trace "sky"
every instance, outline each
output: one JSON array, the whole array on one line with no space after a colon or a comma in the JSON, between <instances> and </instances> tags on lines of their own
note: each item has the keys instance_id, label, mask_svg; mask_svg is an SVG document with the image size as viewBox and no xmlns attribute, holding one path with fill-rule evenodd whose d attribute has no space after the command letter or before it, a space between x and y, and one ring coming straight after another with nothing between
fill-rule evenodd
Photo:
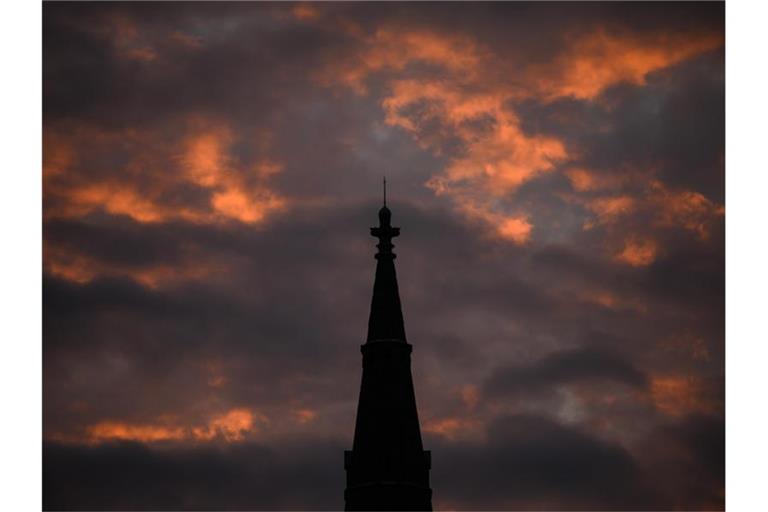
<instances>
[{"instance_id":1,"label":"sky","mask_svg":"<svg viewBox=\"0 0 768 512\"><path fill-rule=\"evenodd\" d=\"M433 506L439 510L520 509L722 509L724 505L725 107L723 3L234 3L46 3L43 8L43 501L45 509L186 509L326 510L343 508L343 451L351 446L377 249L367 229L376 224L384 174L388 181L388 204L402 235L396 239L396 263L424 445L432 452Z\"/></svg>"}]
</instances>

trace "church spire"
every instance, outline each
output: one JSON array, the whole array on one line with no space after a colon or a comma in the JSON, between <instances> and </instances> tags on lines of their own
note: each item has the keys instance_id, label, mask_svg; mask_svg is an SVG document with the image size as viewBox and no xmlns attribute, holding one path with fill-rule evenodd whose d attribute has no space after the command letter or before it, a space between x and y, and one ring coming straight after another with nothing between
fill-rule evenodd
<instances>
[{"instance_id":1,"label":"church spire","mask_svg":"<svg viewBox=\"0 0 768 512\"><path fill-rule=\"evenodd\" d=\"M384 204L378 214L380 226L371 228L371 235L378 238L377 266L369 320L367 342L388 340L406 341L405 332L394 262L396 256L393 251L392 238L399 236L400 228L391 226L391 212L386 205L386 179L384 179Z\"/></svg>"},{"instance_id":2,"label":"church spire","mask_svg":"<svg viewBox=\"0 0 768 512\"><path fill-rule=\"evenodd\" d=\"M379 211L379 226L371 229L371 235L379 239L375 280L369 320L367 341L361 347L363 358L363 370L352 451L345 451L345 467L347 474L347 486L345 492L345 510L381 510L400 511L431 510L431 491L429 483L431 460L430 452L423 449L411 371L411 346L406 339L395 268L392 239L399 235L399 228L391 226L391 213L386 204L386 192L383 193L385 203Z\"/></svg>"}]
</instances>

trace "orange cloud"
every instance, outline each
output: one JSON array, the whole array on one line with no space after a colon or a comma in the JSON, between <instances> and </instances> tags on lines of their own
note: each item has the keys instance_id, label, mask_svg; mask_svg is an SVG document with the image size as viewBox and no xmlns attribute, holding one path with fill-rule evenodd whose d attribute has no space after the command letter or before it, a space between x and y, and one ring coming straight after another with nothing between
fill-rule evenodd
<instances>
[{"instance_id":1,"label":"orange cloud","mask_svg":"<svg viewBox=\"0 0 768 512\"><path fill-rule=\"evenodd\" d=\"M641 37L627 33L617 34L604 28L585 34L573 34L566 41L565 50L551 62L529 67L525 73L532 94L547 100L568 97L585 100L593 100L610 86L620 83L627 83L635 85L645 85L648 73L671 66L693 56L722 46L724 42L723 34L702 34L662 33Z\"/></svg>"},{"instance_id":2,"label":"orange cloud","mask_svg":"<svg viewBox=\"0 0 768 512\"><path fill-rule=\"evenodd\" d=\"M184 149L181 159L189 180L198 185L214 190L211 200L211 205L215 212L221 216L238 220L245 223L256 223L262 221L270 213L286 207L286 200L264 186L247 185L242 172L235 168L227 150L235 140L228 127L216 126L190 136L184 143ZM262 180L280 171L283 166L270 160L264 160L250 170L251 174Z\"/></svg>"},{"instance_id":3,"label":"orange cloud","mask_svg":"<svg viewBox=\"0 0 768 512\"><path fill-rule=\"evenodd\" d=\"M492 53L467 36L399 27L398 31L383 26L370 35L356 31L349 32L358 39L361 49L352 56L330 64L318 77L323 84L342 84L361 94L367 94L366 80L374 74L388 73L387 92L381 102L387 124L404 129L424 149L443 156L447 146L459 148L441 172L432 176L426 184L436 193L450 198L458 210L471 218L484 220L498 237L523 244L530 238L531 223L527 216L517 213L510 222L508 199L521 186L575 157L558 137L524 133L514 109L515 102L532 98L548 101L562 96L593 101L605 88L624 82L643 85L648 74L724 44L721 34L655 34L643 37L628 32L621 35L605 30L571 35L563 51L550 61L522 69L513 86L506 80L498 80L499 70L508 67L508 59ZM637 199L626 195L592 200L588 205L602 223L634 210ZM582 192L616 187L620 180L602 176L577 167L565 172L576 190ZM650 251L646 248L642 257L631 247L625 258L637 262L648 260ZM428 64L433 68L427 77L411 64Z\"/></svg>"},{"instance_id":4,"label":"orange cloud","mask_svg":"<svg viewBox=\"0 0 768 512\"><path fill-rule=\"evenodd\" d=\"M504 239L523 244L529 239L532 226L524 214L510 214L498 198L504 197L540 174L551 170L568 155L562 141L552 137L525 134L518 119L507 103L512 92L486 87L483 71L489 65L487 53L467 37L420 30L401 30L379 29L370 37L362 36L363 49L356 59L331 66L324 77L326 82L343 84L362 94L366 94L365 79L374 73L384 71L408 75L410 64L428 63L442 70L444 76L401 78L389 81L389 94L382 100L386 123L406 130L423 147L440 156L446 139L455 138L461 141L462 151L452 159L442 173L431 177L427 184L437 194L449 197L459 210L470 218L487 222L491 232Z\"/></svg>"},{"instance_id":5,"label":"orange cloud","mask_svg":"<svg viewBox=\"0 0 768 512\"><path fill-rule=\"evenodd\" d=\"M171 264L157 264L145 267L135 267L103 262L86 254L74 251L53 245L44 241L43 252L43 269L52 276L82 284L87 283L98 277L104 276L129 278L149 288L157 288L164 285L176 283L181 281L200 280L210 276L215 272L225 270L219 266L197 261Z\"/></svg>"},{"instance_id":6,"label":"orange cloud","mask_svg":"<svg viewBox=\"0 0 768 512\"><path fill-rule=\"evenodd\" d=\"M655 261L657 253L657 246L656 242L650 239L646 239L632 236L626 240L622 251L616 255L616 259L621 262L637 267L647 266L651 264Z\"/></svg>"},{"instance_id":7,"label":"orange cloud","mask_svg":"<svg viewBox=\"0 0 768 512\"><path fill-rule=\"evenodd\" d=\"M657 218L658 224L662 226L680 226L691 231L696 232L701 239L708 239L712 222L725 214L724 206L714 203L698 192L686 190L674 192L669 190L659 181L653 181L652 185L653 195L651 200L658 213Z\"/></svg>"},{"instance_id":8,"label":"orange cloud","mask_svg":"<svg viewBox=\"0 0 768 512\"><path fill-rule=\"evenodd\" d=\"M153 223L179 219L196 223L212 223L224 220L235 220L250 224L263 222L269 215L286 208L288 201L268 187L268 179L282 170L282 165L266 156L245 167L230 156L231 146L237 142L229 127L197 119L191 123L188 132L176 146L170 144L158 147L152 140L157 135L129 130L124 133L104 133L78 126L68 135L58 130L48 129L45 137L44 154L44 199L46 218L77 218L99 210L116 215L126 215L138 222ZM94 181L93 176L80 176L78 155L86 153L88 145L94 145L101 151L128 149L130 161L111 171L105 179ZM208 207L180 205L168 199L175 196L175 188L188 182L209 191L210 201ZM156 169L169 169L161 173Z\"/></svg>"},{"instance_id":9,"label":"orange cloud","mask_svg":"<svg viewBox=\"0 0 768 512\"><path fill-rule=\"evenodd\" d=\"M702 413L711 413L717 408L717 404L706 398L706 393L703 385L696 377L688 376L657 376L652 378L650 388L651 398L655 406L664 413L671 416L681 416L695 412Z\"/></svg>"},{"instance_id":10,"label":"orange cloud","mask_svg":"<svg viewBox=\"0 0 768 512\"><path fill-rule=\"evenodd\" d=\"M256 223L262 221L269 212L275 210L283 208L285 204L285 200L277 196L270 191L266 190L262 191L257 195L253 193L249 194L243 190L236 187L228 187L221 191L213 194L212 201L212 205L215 210L224 216L238 220L244 223Z\"/></svg>"},{"instance_id":11,"label":"orange cloud","mask_svg":"<svg viewBox=\"0 0 768 512\"><path fill-rule=\"evenodd\" d=\"M613 174L597 173L591 170L576 167L564 171L577 194L573 195L563 194L562 198L566 201L581 205L595 215L595 219L589 219L583 224L584 229L590 229L600 224L607 224L615 222L621 217L637 211L650 215L653 227L679 227L696 233L701 240L707 240L717 220L723 218L725 211L724 206L707 199L703 194L690 190L670 190L659 180L653 177L657 169L652 168L644 171L633 169L616 170ZM641 242L633 238L629 240L618 259L637 266L648 264L653 261L658 248L655 243ZM634 192L613 195L593 196L592 192L614 190L623 187L632 187Z\"/></svg>"},{"instance_id":12,"label":"orange cloud","mask_svg":"<svg viewBox=\"0 0 768 512\"><path fill-rule=\"evenodd\" d=\"M310 409L299 409L292 412L296 420L300 424L306 424L311 422L315 420L317 416L317 412Z\"/></svg>"},{"instance_id":13,"label":"orange cloud","mask_svg":"<svg viewBox=\"0 0 768 512\"><path fill-rule=\"evenodd\" d=\"M482 423L475 419L455 417L448 417L444 418L437 418L426 421L423 426L423 431L440 436L450 440L475 436L479 435L482 430Z\"/></svg>"},{"instance_id":14,"label":"orange cloud","mask_svg":"<svg viewBox=\"0 0 768 512\"><path fill-rule=\"evenodd\" d=\"M227 177L227 169L230 163L226 150L234 141L231 131L225 127L216 127L202 132L191 135L183 143L183 154L181 158L189 180L194 183L203 187L212 187L219 186Z\"/></svg>"},{"instance_id":15,"label":"orange cloud","mask_svg":"<svg viewBox=\"0 0 768 512\"><path fill-rule=\"evenodd\" d=\"M247 408L236 408L212 417L205 426L185 426L161 424L134 424L116 421L103 421L87 427L87 440L93 443L118 440L150 443L168 441L211 441L217 439L221 439L227 442L236 442L244 440L247 435L255 431L257 423L267 423L268 419L263 414L255 412Z\"/></svg>"},{"instance_id":16,"label":"orange cloud","mask_svg":"<svg viewBox=\"0 0 768 512\"><path fill-rule=\"evenodd\" d=\"M383 27L378 29L371 35L361 34L356 27L350 33L358 38L361 49L351 58L331 63L316 76L317 80L326 85L341 83L360 94L367 94L365 82L371 74L383 71L403 72L410 64L419 62L439 66L451 71L466 74L476 74L479 60L478 49L472 40L461 36L439 34L425 30L406 30Z\"/></svg>"},{"instance_id":17,"label":"orange cloud","mask_svg":"<svg viewBox=\"0 0 768 512\"><path fill-rule=\"evenodd\" d=\"M448 130L447 134L458 137L464 144L463 154L453 159L443 173L430 179L428 185L439 193L451 192L452 188L464 185L480 188L487 194L499 196L514 190L540 173L552 170L556 163L566 158L567 154L564 145L557 138L542 136L527 136L520 127L518 117L504 106L507 97L499 94L469 93L458 87L452 87L443 81L398 80L392 84L391 94L382 101L388 124L400 127L412 133L422 146L440 153L441 138L431 138L427 132L429 125L435 121ZM410 106L425 105L424 112L414 113Z\"/></svg>"},{"instance_id":18,"label":"orange cloud","mask_svg":"<svg viewBox=\"0 0 768 512\"><path fill-rule=\"evenodd\" d=\"M607 176L582 167L573 167L563 171L571 183L572 187L578 192L588 192L613 188L617 187L623 181L621 175L611 176Z\"/></svg>"},{"instance_id":19,"label":"orange cloud","mask_svg":"<svg viewBox=\"0 0 768 512\"><path fill-rule=\"evenodd\" d=\"M582 301L599 305L607 309L614 310L633 310L642 313L647 312L647 307L645 303L638 299L630 297L624 297L610 291L597 289L599 290L588 290L578 293L578 295Z\"/></svg>"},{"instance_id":20,"label":"orange cloud","mask_svg":"<svg viewBox=\"0 0 768 512\"><path fill-rule=\"evenodd\" d=\"M314 20L318 18L320 14L318 10L314 5L307 3L302 2L294 5L291 10L291 13L296 19L304 21L310 20Z\"/></svg>"},{"instance_id":21,"label":"orange cloud","mask_svg":"<svg viewBox=\"0 0 768 512\"><path fill-rule=\"evenodd\" d=\"M53 204L49 204L46 213L46 218L77 218L99 210L115 215L124 215L139 223L157 223L175 219L181 219L193 222L206 222L207 215L203 212L186 207L175 207L164 204L158 199L150 195L142 193L131 182L104 181L91 184L75 185L68 185L63 187L47 186L47 196L58 196L59 201Z\"/></svg>"},{"instance_id":22,"label":"orange cloud","mask_svg":"<svg viewBox=\"0 0 768 512\"><path fill-rule=\"evenodd\" d=\"M505 97L492 94L472 94L439 81L423 81L401 80L393 83L391 94L383 100L387 123L406 129L424 147L440 155L443 136L430 134L429 127L435 120L450 134L463 142L463 153L452 159L443 172L430 178L426 185L437 194L450 197L458 209L469 217L485 221L498 236L516 243L526 243L533 227L525 215L510 215L494 204L499 202L498 198L513 192L522 184L551 169L567 156L564 145L555 138L543 136L528 136L521 129L516 115L504 106ZM426 106L416 115L411 107L417 105Z\"/></svg>"},{"instance_id":23,"label":"orange cloud","mask_svg":"<svg viewBox=\"0 0 768 512\"><path fill-rule=\"evenodd\" d=\"M255 420L263 422L267 421L266 417L260 414L255 413L246 408L233 409L222 415L216 416L210 420L207 426L203 427L196 427L192 428L192 437L198 440L209 440L220 437L227 441L240 441L244 439L245 435L253 431L255 427Z\"/></svg>"},{"instance_id":24,"label":"orange cloud","mask_svg":"<svg viewBox=\"0 0 768 512\"><path fill-rule=\"evenodd\" d=\"M166 212L135 190L124 184L99 183L73 190L70 196L73 209L69 214L85 213L91 211L97 207L102 207L107 213L128 215L138 222L157 222L164 219Z\"/></svg>"},{"instance_id":25,"label":"orange cloud","mask_svg":"<svg viewBox=\"0 0 768 512\"><path fill-rule=\"evenodd\" d=\"M186 436L185 430L180 427L169 427L153 425L142 425L130 424L108 421L104 421L88 427L88 435L92 442L96 442L116 440L129 441L152 442L178 440L184 439Z\"/></svg>"},{"instance_id":26,"label":"orange cloud","mask_svg":"<svg viewBox=\"0 0 768 512\"><path fill-rule=\"evenodd\" d=\"M156 134L131 130L112 132L96 130L80 124L58 128L47 127L44 135L43 180L44 219L76 219L98 212L129 217L139 223L160 223L177 220L205 224L233 221L256 224L266 221L269 216L286 208L289 202L269 187L269 178L282 171L282 165L268 157L257 158L246 166L231 158L231 146L237 142L228 127L197 120L175 144L155 144ZM154 288L187 280L198 280L227 269L206 261L186 261L169 264L160 263L143 266L101 262L97 257L44 241L43 265L46 272L57 277L84 284L100 276L127 277L147 287ZM198 186L209 194L209 203L178 204L178 188L188 184ZM110 151L122 155L121 163L96 178L86 168Z\"/></svg>"},{"instance_id":27,"label":"orange cloud","mask_svg":"<svg viewBox=\"0 0 768 512\"><path fill-rule=\"evenodd\" d=\"M596 214L599 222L603 223L612 221L619 217L632 212L635 207L636 201L631 197L624 195L623 196L603 197L592 199L587 202L587 208Z\"/></svg>"},{"instance_id":28,"label":"orange cloud","mask_svg":"<svg viewBox=\"0 0 768 512\"><path fill-rule=\"evenodd\" d=\"M506 217L501 221L497 228L497 232L501 237L515 242L518 244L525 244L530 238L532 226L525 218Z\"/></svg>"}]
</instances>

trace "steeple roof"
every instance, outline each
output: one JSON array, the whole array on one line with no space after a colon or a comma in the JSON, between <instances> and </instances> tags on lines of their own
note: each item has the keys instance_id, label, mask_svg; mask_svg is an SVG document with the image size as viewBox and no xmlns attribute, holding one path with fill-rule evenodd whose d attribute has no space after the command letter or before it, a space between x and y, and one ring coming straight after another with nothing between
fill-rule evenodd
<instances>
[{"instance_id":1,"label":"steeple roof","mask_svg":"<svg viewBox=\"0 0 768 512\"><path fill-rule=\"evenodd\" d=\"M390 340L406 342L405 332L394 261L396 255L391 251L394 247L391 239L399 235L400 228L391 226L391 212L385 204L378 212L379 226L371 228L371 235L379 239L377 246L379 250L376 255L377 263L376 273L369 320L367 342Z\"/></svg>"}]
</instances>

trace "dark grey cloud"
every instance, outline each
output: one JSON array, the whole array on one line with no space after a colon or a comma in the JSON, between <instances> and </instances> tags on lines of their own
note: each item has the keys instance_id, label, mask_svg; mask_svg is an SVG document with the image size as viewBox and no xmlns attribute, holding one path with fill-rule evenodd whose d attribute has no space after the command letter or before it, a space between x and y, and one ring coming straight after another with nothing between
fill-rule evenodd
<instances>
[{"instance_id":1,"label":"dark grey cloud","mask_svg":"<svg viewBox=\"0 0 768 512\"><path fill-rule=\"evenodd\" d=\"M342 508L343 468L340 455L344 447L343 443L333 439L316 442L288 442L278 447L259 444L241 444L236 447L218 446L148 448L144 445L133 443L116 443L91 446L48 443L44 444L43 477L43 509L48 510L238 510L338 510Z\"/></svg>"},{"instance_id":2,"label":"dark grey cloud","mask_svg":"<svg viewBox=\"0 0 768 512\"><path fill-rule=\"evenodd\" d=\"M262 120L277 114L275 107L298 96L305 90L309 77L305 72L323 53L329 44L338 45L341 38L330 32L316 30L299 23L281 22L271 5L215 6L203 6L191 13L190 6L170 7L156 6L116 6L58 5L53 3L45 5L43 39L45 58L43 69L45 87L43 97L47 121L70 118L85 119L104 127L125 127L156 122L190 113L215 114L243 121L256 116ZM144 62L120 56L121 44L132 48L150 48L156 55L156 61ZM200 41L198 49L172 43L173 32L181 32Z\"/></svg>"},{"instance_id":3,"label":"dark grey cloud","mask_svg":"<svg viewBox=\"0 0 768 512\"><path fill-rule=\"evenodd\" d=\"M643 509L653 508L654 495L643 488L640 470L630 454L619 446L599 440L586 433L542 417L518 415L498 418L490 427L487 441L483 443L442 443L433 439L433 477L441 492L438 499L448 504L457 503L463 509L487 510L491 509L524 510L535 506L568 510Z\"/></svg>"},{"instance_id":4,"label":"dark grey cloud","mask_svg":"<svg viewBox=\"0 0 768 512\"><path fill-rule=\"evenodd\" d=\"M484 390L489 396L503 396L507 394L534 394L541 389L546 389L565 384L583 381L598 381L605 380L614 381L638 388L644 388L648 382L646 376L633 365L615 354L591 348L580 348L573 350L556 352L528 366L515 366L498 368L485 383Z\"/></svg>"}]
</instances>

